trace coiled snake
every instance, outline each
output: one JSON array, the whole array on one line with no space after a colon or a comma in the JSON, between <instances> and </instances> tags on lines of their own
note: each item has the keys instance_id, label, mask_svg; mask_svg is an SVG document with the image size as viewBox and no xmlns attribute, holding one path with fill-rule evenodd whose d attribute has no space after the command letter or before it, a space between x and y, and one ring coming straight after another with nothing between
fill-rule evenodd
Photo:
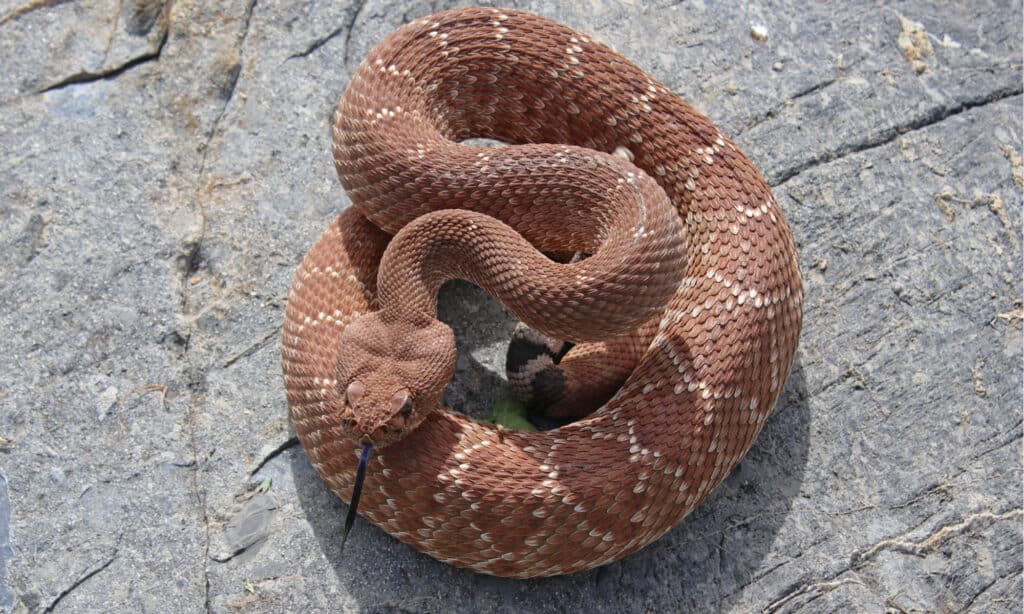
<instances>
[{"instance_id":1,"label":"coiled snake","mask_svg":"<svg viewBox=\"0 0 1024 614\"><path fill-rule=\"evenodd\" d=\"M439 13L405 25L382 41L359 67L339 102L333 126L335 167L354 204L331 224L299 266L288 302L282 342L283 367L292 422L314 468L343 500L352 495L362 444L372 444L359 511L386 532L442 561L484 573L521 578L569 573L618 560L657 539L699 504L742 458L770 414L793 362L802 320L802 283L792 236L777 204L757 169L712 123L618 53L571 29L533 15L509 10L470 8ZM439 398L454 373L455 345L451 329L435 319L438 288L455 277L483 286L523 321L546 335L579 343L557 367L572 389L611 387L615 393L587 417L551 431L500 431L439 406ZM470 137L490 137L513 145L486 149L458 143ZM562 264L545 256L576 252L590 256Z\"/></svg>"}]
</instances>

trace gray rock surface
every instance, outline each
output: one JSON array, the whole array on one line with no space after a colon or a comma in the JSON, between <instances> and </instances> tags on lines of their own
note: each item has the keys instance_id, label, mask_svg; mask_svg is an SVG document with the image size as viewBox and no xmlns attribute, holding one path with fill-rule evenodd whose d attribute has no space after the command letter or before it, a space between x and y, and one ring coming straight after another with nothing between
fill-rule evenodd
<instances>
[{"instance_id":1,"label":"gray rock surface","mask_svg":"<svg viewBox=\"0 0 1024 614\"><path fill-rule=\"evenodd\" d=\"M806 277L805 327L797 363L777 410L751 452L706 503L663 539L626 560L576 576L520 582L475 575L434 562L360 520L342 559L337 545L346 508L317 478L289 429L279 367L279 330L291 275L304 252L346 202L329 156L329 116L354 67L381 36L405 21L451 5L447 2L258 2L0 0L0 335L0 610L7 611L576 611L1020 611L1022 594L1021 9L1019 3L850 3L754 2L731 8L710 2L510 2L581 28L610 43L711 116L763 168L794 228ZM449 401L468 412L503 395L502 354L511 322L497 304L474 288L456 284L444 296L443 314L458 329L461 357ZM752 24L766 28L766 41L751 39Z\"/></svg>"}]
</instances>

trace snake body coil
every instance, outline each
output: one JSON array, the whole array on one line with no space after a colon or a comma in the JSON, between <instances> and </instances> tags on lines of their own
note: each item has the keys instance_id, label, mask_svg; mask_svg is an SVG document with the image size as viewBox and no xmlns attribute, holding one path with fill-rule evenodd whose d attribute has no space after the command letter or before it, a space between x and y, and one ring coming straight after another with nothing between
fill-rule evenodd
<instances>
[{"instance_id":1,"label":"snake body coil","mask_svg":"<svg viewBox=\"0 0 1024 614\"><path fill-rule=\"evenodd\" d=\"M336 494L349 499L362 443L373 445L360 512L386 532L443 562L498 576L529 577L569 573L618 560L657 539L699 504L744 456L776 402L792 364L802 321L802 283L792 236L774 197L753 164L707 119L617 53L576 31L528 13L476 8L447 11L403 26L376 47L358 69L339 103L333 126L336 169L354 204L328 228L300 265L289 299L282 341L283 367L292 421L313 466ZM503 432L437 406L454 369L454 338L435 316L436 290L451 278L470 279L496 296L519 318L545 334L579 343L563 361L576 385L625 381L593 414L553 431ZM457 143L469 137L491 137L514 145L481 149ZM590 253L584 260L559 265L541 254ZM633 165L609 152L629 152Z\"/></svg>"}]
</instances>

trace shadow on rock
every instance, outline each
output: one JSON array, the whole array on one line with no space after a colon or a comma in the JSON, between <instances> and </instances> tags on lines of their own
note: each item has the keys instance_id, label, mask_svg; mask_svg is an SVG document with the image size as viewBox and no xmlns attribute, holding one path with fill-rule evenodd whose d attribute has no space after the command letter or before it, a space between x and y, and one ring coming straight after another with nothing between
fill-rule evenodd
<instances>
[{"instance_id":1,"label":"shadow on rock","mask_svg":"<svg viewBox=\"0 0 1024 614\"><path fill-rule=\"evenodd\" d=\"M458 356L455 376L442 397L442 403L454 410L477 419L484 419L496 402L509 397L508 385L504 375L505 355L516 321L497 300L475 285L462 281L454 281L445 285L440 293L438 305L438 318L452 327L456 337Z\"/></svg>"}]
</instances>

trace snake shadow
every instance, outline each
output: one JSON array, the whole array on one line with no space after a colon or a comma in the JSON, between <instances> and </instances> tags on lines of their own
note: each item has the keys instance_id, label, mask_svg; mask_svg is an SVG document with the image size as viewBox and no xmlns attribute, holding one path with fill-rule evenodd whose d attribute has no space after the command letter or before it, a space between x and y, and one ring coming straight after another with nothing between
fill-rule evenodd
<instances>
[{"instance_id":1,"label":"snake shadow","mask_svg":"<svg viewBox=\"0 0 1024 614\"><path fill-rule=\"evenodd\" d=\"M334 570L340 585L364 612L448 612L453 611L526 612L726 611L739 604L744 588L769 571L763 564L799 495L808 455L810 410L799 352L785 389L763 431L739 465L703 503L678 526L640 552L610 565L569 576L521 581L484 576L438 562L396 540L360 517L342 556L340 539L347 506L327 488L301 453L290 456L297 496L322 552ZM446 404L479 418L494 401L507 396L502 366L505 348L515 322L495 300L468 283L448 284L440 296L439 315L455 329L460 355L455 381L445 394Z\"/></svg>"}]
</instances>

